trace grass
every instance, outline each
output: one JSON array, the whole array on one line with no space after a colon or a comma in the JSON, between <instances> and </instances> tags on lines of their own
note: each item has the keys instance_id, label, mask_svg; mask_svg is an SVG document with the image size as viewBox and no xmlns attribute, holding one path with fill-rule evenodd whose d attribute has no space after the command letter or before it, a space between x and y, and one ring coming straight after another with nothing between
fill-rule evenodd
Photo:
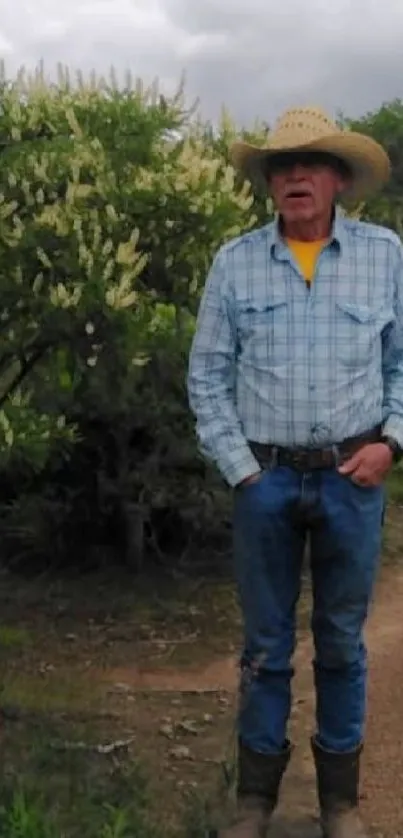
<instances>
[{"instance_id":1,"label":"grass","mask_svg":"<svg viewBox=\"0 0 403 838\"><path fill-rule=\"evenodd\" d=\"M403 466L399 464L399 466L395 467L391 473L388 478L387 485L387 490L389 499L393 503L398 505L403 504Z\"/></svg>"},{"instance_id":2,"label":"grass","mask_svg":"<svg viewBox=\"0 0 403 838\"><path fill-rule=\"evenodd\" d=\"M29 737L25 729L17 754L18 742L14 736L12 743L13 754L9 754L6 743L5 758L0 795L0 838L162 838L162 833L150 815L151 802L147 779L137 761L131 756L113 758L78 748L69 750L62 745L67 734L71 743L78 743L76 726L72 730L54 731L55 736L59 733L58 739L50 736L49 726L39 729L31 729ZM85 737L90 738L88 728ZM31 744L25 749L27 740Z\"/></svg>"},{"instance_id":3,"label":"grass","mask_svg":"<svg viewBox=\"0 0 403 838\"><path fill-rule=\"evenodd\" d=\"M10 648L26 646L29 644L30 637L28 632L25 630L17 627L4 625L0 625L0 648Z\"/></svg>"},{"instance_id":4,"label":"grass","mask_svg":"<svg viewBox=\"0 0 403 838\"><path fill-rule=\"evenodd\" d=\"M203 794L195 794L189 796L180 833L164 823L163 801L161 812L153 799L147 777L138 762L131 757L122 761L103 759L99 756L85 754L78 751L64 755L55 750L50 740L44 739L42 731L41 743L32 740L31 749L23 769L1 778L0 804L0 838L207 838L211 824Z\"/></svg>"},{"instance_id":5,"label":"grass","mask_svg":"<svg viewBox=\"0 0 403 838\"><path fill-rule=\"evenodd\" d=\"M0 838L64 838L73 833L60 830L54 817L49 815L45 805L35 799L29 799L24 791L15 792L9 803L0 808ZM104 803L101 808L97 810L93 823L94 825L90 832L86 829L83 819L77 835L100 838L155 838L155 831L137 811L134 818L130 812Z\"/></svg>"},{"instance_id":6,"label":"grass","mask_svg":"<svg viewBox=\"0 0 403 838\"><path fill-rule=\"evenodd\" d=\"M27 800L24 792L15 792L9 803L3 804L0 809L0 837L5 838L54 838L54 830L42 806L35 802Z\"/></svg>"},{"instance_id":7,"label":"grass","mask_svg":"<svg viewBox=\"0 0 403 838\"><path fill-rule=\"evenodd\" d=\"M158 731L164 716L176 711L169 709L170 696L147 700L146 718L140 707L140 699L130 704L125 696L109 692L98 675L105 668L142 661L153 667L164 663L180 669L191 662L200 665L218 655L225 656L239 629L239 617L233 587L228 582L186 581L169 596L155 588L149 596L142 590L128 592L127 581L88 595L81 584L54 589L52 584L24 586L24 579L4 577L0 597L2 620L0 627L0 706L5 710L5 725L0 718L0 838L206 838L210 825L202 788L191 796L191 786L199 784L204 764L168 762L166 753L175 743L166 742ZM178 718L198 718L211 709L209 698L197 714L194 704L178 709ZM130 747L103 754L96 746L130 738L136 736ZM180 740L193 750L203 746L203 734L196 740L191 738ZM168 649L160 655L157 647L166 639ZM219 725L206 731L220 738ZM176 778L181 781L183 790L176 796ZM211 767L205 766L206 773L213 774Z\"/></svg>"}]
</instances>

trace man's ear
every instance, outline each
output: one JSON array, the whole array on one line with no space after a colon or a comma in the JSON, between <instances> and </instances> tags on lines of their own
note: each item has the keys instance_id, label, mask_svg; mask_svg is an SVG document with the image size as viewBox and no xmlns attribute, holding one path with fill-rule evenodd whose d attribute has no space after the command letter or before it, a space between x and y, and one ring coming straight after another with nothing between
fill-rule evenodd
<instances>
[{"instance_id":1,"label":"man's ear","mask_svg":"<svg viewBox=\"0 0 403 838\"><path fill-rule=\"evenodd\" d=\"M350 188L352 182L352 178L348 176L339 176L336 188L337 194L340 194L344 192Z\"/></svg>"}]
</instances>

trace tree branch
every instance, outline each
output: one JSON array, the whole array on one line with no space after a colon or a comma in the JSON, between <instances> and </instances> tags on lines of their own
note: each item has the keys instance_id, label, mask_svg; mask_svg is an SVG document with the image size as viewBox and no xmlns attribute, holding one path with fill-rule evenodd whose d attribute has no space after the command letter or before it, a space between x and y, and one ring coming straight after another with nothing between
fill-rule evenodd
<instances>
[{"instance_id":1,"label":"tree branch","mask_svg":"<svg viewBox=\"0 0 403 838\"><path fill-rule=\"evenodd\" d=\"M15 391L40 359L45 355L49 347L48 345L36 349L28 359L24 358L21 362L21 370L15 377L4 393L0 397L0 409L7 400Z\"/></svg>"}]
</instances>

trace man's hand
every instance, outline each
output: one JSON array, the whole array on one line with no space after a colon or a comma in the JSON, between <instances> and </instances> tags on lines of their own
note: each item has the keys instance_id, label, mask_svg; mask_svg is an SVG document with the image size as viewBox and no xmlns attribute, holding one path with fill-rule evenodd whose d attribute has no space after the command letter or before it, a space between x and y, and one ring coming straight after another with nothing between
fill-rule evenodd
<instances>
[{"instance_id":1,"label":"man's hand","mask_svg":"<svg viewBox=\"0 0 403 838\"><path fill-rule=\"evenodd\" d=\"M339 473L350 477L355 484L365 487L373 487L380 486L383 482L393 463L393 455L389 447L384 442L368 444L364 446L342 465L338 469Z\"/></svg>"},{"instance_id":2,"label":"man's hand","mask_svg":"<svg viewBox=\"0 0 403 838\"><path fill-rule=\"evenodd\" d=\"M239 488L243 488L248 486L259 481L262 475L262 471L259 471L249 476L239 483L238 486Z\"/></svg>"}]
</instances>

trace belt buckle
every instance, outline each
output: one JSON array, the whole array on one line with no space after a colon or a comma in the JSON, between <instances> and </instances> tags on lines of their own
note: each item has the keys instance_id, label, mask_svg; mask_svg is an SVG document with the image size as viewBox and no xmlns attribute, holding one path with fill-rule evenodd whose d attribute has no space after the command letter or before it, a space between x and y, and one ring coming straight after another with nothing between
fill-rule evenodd
<instances>
[{"instance_id":1,"label":"belt buckle","mask_svg":"<svg viewBox=\"0 0 403 838\"><path fill-rule=\"evenodd\" d=\"M340 452L337 444L323 449L315 449L309 450L302 448L297 448L292 451L290 459L291 464L296 470L309 471L319 469L333 465L337 466L340 462Z\"/></svg>"},{"instance_id":2,"label":"belt buckle","mask_svg":"<svg viewBox=\"0 0 403 838\"><path fill-rule=\"evenodd\" d=\"M307 458L307 453L305 449L297 448L292 452L291 459L292 466L298 470L303 470L306 468Z\"/></svg>"}]
</instances>

